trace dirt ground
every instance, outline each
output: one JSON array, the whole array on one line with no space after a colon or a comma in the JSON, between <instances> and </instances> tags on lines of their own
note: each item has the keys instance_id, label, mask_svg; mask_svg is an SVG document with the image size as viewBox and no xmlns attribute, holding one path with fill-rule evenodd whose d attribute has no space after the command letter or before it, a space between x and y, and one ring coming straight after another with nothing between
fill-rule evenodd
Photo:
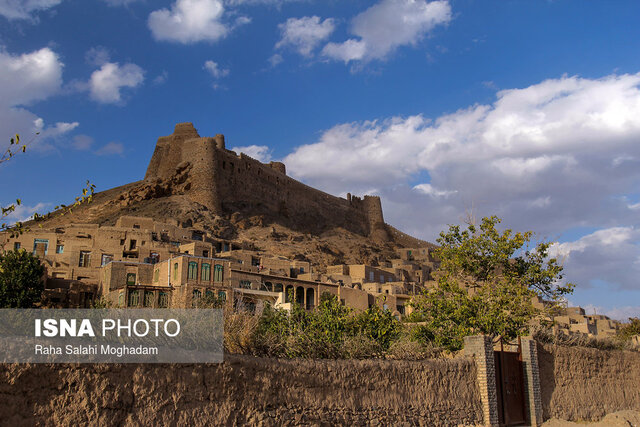
<instances>
[{"instance_id":1,"label":"dirt ground","mask_svg":"<svg viewBox=\"0 0 640 427\"><path fill-rule=\"evenodd\" d=\"M627 410L613 413L606 416L598 422L573 422L560 420L553 418L544 423L542 427L558 427L581 426L606 427L640 427L640 411Z\"/></svg>"}]
</instances>

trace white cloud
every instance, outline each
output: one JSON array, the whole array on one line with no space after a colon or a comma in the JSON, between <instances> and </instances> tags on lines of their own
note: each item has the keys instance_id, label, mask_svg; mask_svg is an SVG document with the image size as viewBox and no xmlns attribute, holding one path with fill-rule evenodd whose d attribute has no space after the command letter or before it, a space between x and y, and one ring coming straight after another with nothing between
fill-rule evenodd
<instances>
[{"instance_id":1,"label":"white cloud","mask_svg":"<svg viewBox=\"0 0 640 427\"><path fill-rule=\"evenodd\" d=\"M640 229L628 225L628 227L615 227L597 230L574 241L553 245L550 251L551 255L557 257L561 260L569 280L577 283L579 287L587 288L596 281L605 282L619 289L640 290L640 241Z\"/></svg>"},{"instance_id":2,"label":"white cloud","mask_svg":"<svg viewBox=\"0 0 640 427\"><path fill-rule=\"evenodd\" d=\"M119 142L113 141L106 144L95 152L95 154L100 156L105 155L122 155L124 151L124 145Z\"/></svg>"},{"instance_id":3,"label":"white cloud","mask_svg":"<svg viewBox=\"0 0 640 427\"><path fill-rule=\"evenodd\" d=\"M19 55L12 55L4 51L0 51L0 101L0 105L11 106L22 105L45 99L58 92L62 83L62 70L64 65L60 60L57 54L49 48L43 48L36 51Z\"/></svg>"},{"instance_id":4,"label":"white cloud","mask_svg":"<svg viewBox=\"0 0 640 427\"><path fill-rule=\"evenodd\" d=\"M168 79L169 75L167 71L165 69L164 71L153 79L153 84L157 85L161 85L165 83Z\"/></svg>"},{"instance_id":5,"label":"white cloud","mask_svg":"<svg viewBox=\"0 0 640 427\"><path fill-rule=\"evenodd\" d=\"M26 143L35 140L35 147L45 148L44 140L64 134L78 126L77 122L68 123L64 122L58 122L52 127L47 127L43 118L39 117L22 106L32 104L55 95L61 91L63 64L56 53L49 48L44 48L32 52L13 55L1 49L0 54L0 141L8 142L10 137L17 133L21 135L22 141Z\"/></svg>"},{"instance_id":6,"label":"white cloud","mask_svg":"<svg viewBox=\"0 0 640 427\"><path fill-rule=\"evenodd\" d=\"M266 5L279 7L286 3L291 3L295 2L308 1L306 0L226 0L225 4L232 6L251 5L251 6L256 5Z\"/></svg>"},{"instance_id":7,"label":"white cloud","mask_svg":"<svg viewBox=\"0 0 640 427\"><path fill-rule=\"evenodd\" d=\"M59 4L63 0L0 0L0 14L10 20L25 19L32 19L34 12L42 11L53 7Z\"/></svg>"},{"instance_id":8,"label":"white cloud","mask_svg":"<svg viewBox=\"0 0 640 427\"><path fill-rule=\"evenodd\" d=\"M90 149L94 142L93 138L87 135L80 134L73 137L71 145L74 149L82 151L86 151Z\"/></svg>"},{"instance_id":9,"label":"white cloud","mask_svg":"<svg viewBox=\"0 0 640 427\"><path fill-rule=\"evenodd\" d=\"M317 46L331 35L335 28L333 19L329 18L322 21L320 17L315 16L298 18L290 18L285 22L278 25L281 34L281 38L274 47L279 48L290 47L296 51L301 55L309 57Z\"/></svg>"},{"instance_id":10,"label":"white cloud","mask_svg":"<svg viewBox=\"0 0 640 427\"><path fill-rule=\"evenodd\" d=\"M121 101L121 92L122 88L134 88L142 84L144 77L144 72L139 66L129 63L121 66L117 63L108 62L102 65L100 69L93 72L89 82L91 98L100 103L117 103Z\"/></svg>"},{"instance_id":11,"label":"white cloud","mask_svg":"<svg viewBox=\"0 0 640 427\"><path fill-rule=\"evenodd\" d=\"M234 147L230 150L239 153L243 153L259 161L264 162L268 162L272 160L272 157L268 146L249 145L251 146L240 146Z\"/></svg>"},{"instance_id":12,"label":"white cloud","mask_svg":"<svg viewBox=\"0 0 640 427\"><path fill-rule=\"evenodd\" d=\"M323 54L330 58L343 61L383 59L393 52L398 47L408 45L414 45L421 41L426 35L437 26L446 24L452 19L450 6L447 0L441 0L429 2L425 0L382 0L358 15L352 20L350 32L359 38L350 39L342 43L328 43L323 50Z\"/></svg>"},{"instance_id":13,"label":"white cloud","mask_svg":"<svg viewBox=\"0 0 640 427\"><path fill-rule=\"evenodd\" d=\"M616 227L640 229L640 220L635 209L640 183L640 91L640 73L627 75L612 75L597 79L566 77L547 80L524 88L499 91L493 104L472 106L431 120L421 115L339 124L325 131L315 143L298 147L284 159L290 175L333 194L373 192L382 196L387 221L410 233L433 241L449 224L461 222L470 208L478 217L495 214L505 219L504 226L521 230L533 230L552 238L571 228L580 227L607 230L607 239L600 235L595 236L607 242L617 236ZM578 282L592 278L616 277L611 281L629 288L638 286L635 259L640 259L640 237L635 231L631 240L608 246L612 257L623 249L630 258L611 269L590 255L592 250L581 254L571 247L571 269ZM633 274L615 274L615 269Z\"/></svg>"},{"instance_id":14,"label":"white cloud","mask_svg":"<svg viewBox=\"0 0 640 427\"><path fill-rule=\"evenodd\" d=\"M283 61L283 57L279 54L273 54L268 60L269 63L271 67L275 67Z\"/></svg>"},{"instance_id":15,"label":"white cloud","mask_svg":"<svg viewBox=\"0 0 640 427\"><path fill-rule=\"evenodd\" d=\"M33 206L28 206L23 204L15 206L15 210L2 219L2 223L6 223L7 225L11 225L17 222L24 222L32 219L34 214L37 213L40 215L46 214L48 209L52 204L40 202ZM15 200L9 203L15 202ZM5 206L4 202L2 206Z\"/></svg>"},{"instance_id":16,"label":"white cloud","mask_svg":"<svg viewBox=\"0 0 640 427\"><path fill-rule=\"evenodd\" d=\"M125 6L140 0L102 0L104 1L110 6Z\"/></svg>"},{"instance_id":17,"label":"white cloud","mask_svg":"<svg viewBox=\"0 0 640 427\"><path fill-rule=\"evenodd\" d=\"M106 47L101 46L97 46L89 49L85 54L85 61L89 64L95 66L101 66L110 61L110 54Z\"/></svg>"},{"instance_id":18,"label":"white cloud","mask_svg":"<svg viewBox=\"0 0 640 427\"><path fill-rule=\"evenodd\" d=\"M220 68L219 64L211 60L207 60L204 65L204 69L210 73L213 78L217 79L221 79L219 78L225 77L229 75L230 71L229 69Z\"/></svg>"},{"instance_id":19,"label":"white cloud","mask_svg":"<svg viewBox=\"0 0 640 427\"><path fill-rule=\"evenodd\" d=\"M152 12L148 19L148 25L155 39L159 40L183 43L192 43L202 41L214 42L224 37L229 33L230 29L222 20L225 9L221 0L175 0L170 9L162 9Z\"/></svg>"},{"instance_id":20,"label":"white cloud","mask_svg":"<svg viewBox=\"0 0 640 427\"><path fill-rule=\"evenodd\" d=\"M413 187L414 190L417 190L427 195L434 197L447 197L456 193L458 191L443 190L439 190L435 188L429 183L423 183Z\"/></svg>"},{"instance_id":21,"label":"white cloud","mask_svg":"<svg viewBox=\"0 0 640 427\"><path fill-rule=\"evenodd\" d=\"M329 43L322 49L322 54L333 59L342 61L346 63L357 60L361 60L364 58L367 51L367 47L365 42L361 40L350 39L341 43Z\"/></svg>"}]
</instances>

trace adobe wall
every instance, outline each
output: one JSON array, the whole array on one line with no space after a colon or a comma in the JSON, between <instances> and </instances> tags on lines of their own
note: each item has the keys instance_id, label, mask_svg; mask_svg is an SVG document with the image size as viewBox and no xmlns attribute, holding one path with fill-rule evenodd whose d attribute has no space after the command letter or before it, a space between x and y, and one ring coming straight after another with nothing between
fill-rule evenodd
<instances>
[{"instance_id":1,"label":"adobe wall","mask_svg":"<svg viewBox=\"0 0 640 427\"><path fill-rule=\"evenodd\" d=\"M296 225L312 229L327 226L340 226L362 235L369 235L377 240L388 240L380 199L373 196L339 198L310 187L287 176L285 165L279 162L264 164L242 153L238 154L225 148L223 135L218 135L214 138L201 138L191 123L176 124L174 135L159 138L156 147L145 176L145 180L170 178L178 167L187 167L187 161L192 167L189 173L191 182L186 194L193 200L206 206L216 214L244 211L269 213L274 216L287 218Z\"/></svg>"},{"instance_id":2,"label":"adobe wall","mask_svg":"<svg viewBox=\"0 0 640 427\"><path fill-rule=\"evenodd\" d=\"M0 406L0 418L8 425L85 425L265 425L367 425L374 420L380 425L409 425L432 426L479 425L482 419L474 362L470 359L410 361L358 360L281 360L226 355L224 364L206 365L0 365L0 394L4 403Z\"/></svg>"},{"instance_id":3,"label":"adobe wall","mask_svg":"<svg viewBox=\"0 0 640 427\"><path fill-rule=\"evenodd\" d=\"M538 356L544 420L552 417L573 421L581 420L598 421L607 414L622 410L640 410L640 352L622 351L605 351L591 348L538 345Z\"/></svg>"}]
</instances>

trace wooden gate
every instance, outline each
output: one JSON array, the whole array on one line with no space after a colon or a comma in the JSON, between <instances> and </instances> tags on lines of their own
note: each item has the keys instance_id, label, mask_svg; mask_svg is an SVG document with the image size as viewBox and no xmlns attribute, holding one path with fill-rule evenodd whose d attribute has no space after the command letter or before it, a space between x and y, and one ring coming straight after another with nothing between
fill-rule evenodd
<instances>
[{"instance_id":1,"label":"wooden gate","mask_svg":"<svg viewBox=\"0 0 640 427\"><path fill-rule=\"evenodd\" d=\"M508 426L521 425L526 423L524 391L524 385L522 356L520 340L515 344L507 343L500 337L500 351L494 351L498 407L498 412L500 425ZM507 349L511 351L505 351L504 344L507 344ZM517 347L517 351L512 351L513 347Z\"/></svg>"}]
</instances>

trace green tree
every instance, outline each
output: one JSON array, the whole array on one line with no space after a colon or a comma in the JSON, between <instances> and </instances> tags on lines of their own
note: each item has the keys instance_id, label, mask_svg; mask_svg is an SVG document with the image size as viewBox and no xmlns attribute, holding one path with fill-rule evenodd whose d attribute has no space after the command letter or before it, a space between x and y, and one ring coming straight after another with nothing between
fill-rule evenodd
<instances>
[{"instance_id":1,"label":"green tree","mask_svg":"<svg viewBox=\"0 0 640 427\"><path fill-rule=\"evenodd\" d=\"M617 335L618 338L623 341L628 341L632 337L636 335L640 335L640 318L634 317L636 318L628 318L629 322L625 324L618 330Z\"/></svg>"},{"instance_id":2,"label":"green tree","mask_svg":"<svg viewBox=\"0 0 640 427\"><path fill-rule=\"evenodd\" d=\"M36 303L40 302L44 288L44 274L45 270L39 259L23 249L16 251L8 251L0 254L0 307L5 308L32 308Z\"/></svg>"},{"instance_id":3,"label":"green tree","mask_svg":"<svg viewBox=\"0 0 640 427\"><path fill-rule=\"evenodd\" d=\"M541 310L535 307L533 301L539 297L543 298L549 307L562 301L564 296L572 292L573 284L559 285L563 268L555 258L549 258L550 242L538 242L532 250L528 248L534 236L532 231L514 233L510 229L500 232L496 227L502 220L493 216L482 219L480 225L470 224L464 229L457 225L451 225L446 233L442 232L437 240L440 245L435 254L441 263L437 276L437 286L413 299L411 305L417 313L413 316L424 321L425 325L415 329L415 333L422 339L453 350L461 349L464 336L475 334L501 335L509 339L526 334L532 321L541 314Z\"/></svg>"}]
</instances>

